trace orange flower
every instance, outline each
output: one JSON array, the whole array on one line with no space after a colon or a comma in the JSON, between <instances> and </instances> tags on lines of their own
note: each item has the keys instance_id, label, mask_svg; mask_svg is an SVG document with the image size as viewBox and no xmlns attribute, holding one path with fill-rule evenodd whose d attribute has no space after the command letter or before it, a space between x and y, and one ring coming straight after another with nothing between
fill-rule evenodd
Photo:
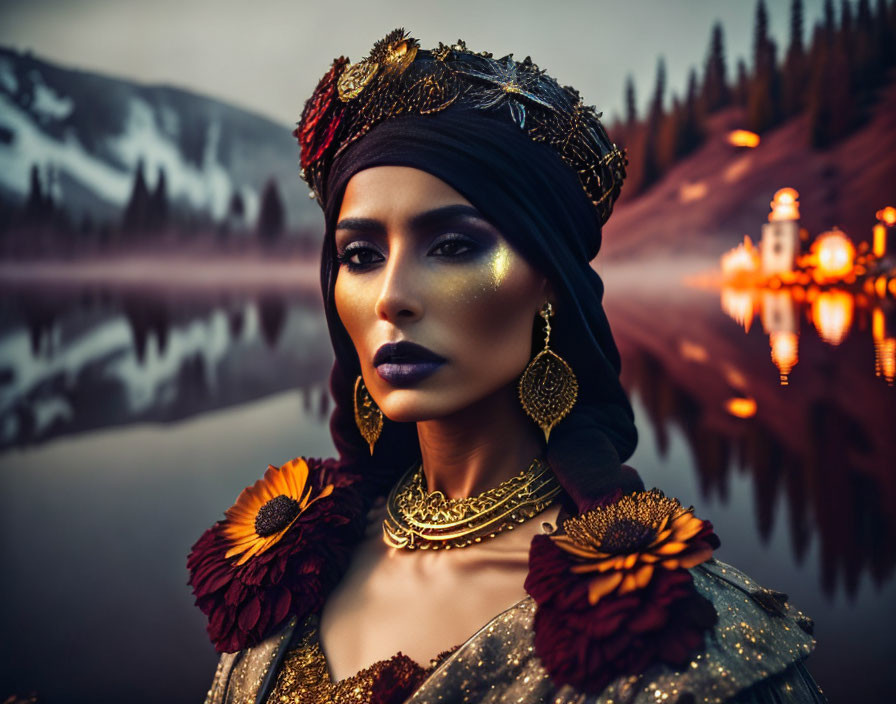
<instances>
[{"instance_id":1,"label":"orange flower","mask_svg":"<svg viewBox=\"0 0 896 704\"><path fill-rule=\"evenodd\" d=\"M225 558L241 555L235 565L242 565L254 556L264 552L277 543L304 511L315 501L332 494L333 484L325 485L318 494L312 498L312 487L308 480L310 471L305 460L299 456L279 468L269 465L264 477L242 491L233 506L225 512L223 531L231 546L225 554Z\"/></svg>"},{"instance_id":2,"label":"orange flower","mask_svg":"<svg viewBox=\"0 0 896 704\"><path fill-rule=\"evenodd\" d=\"M658 567L670 570L691 568L709 559L717 543L710 523L694 517L692 508L683 508L677 499L667 497L658 489L625 495L615 503L599 507L564 522L565 535L550 536L558 547L577 558L577 563L570 568L573 573L582 574L598 573L588 583L588 601L592 605L614 591L621 595L647 587Z\"/></svg>"}]
</instances>

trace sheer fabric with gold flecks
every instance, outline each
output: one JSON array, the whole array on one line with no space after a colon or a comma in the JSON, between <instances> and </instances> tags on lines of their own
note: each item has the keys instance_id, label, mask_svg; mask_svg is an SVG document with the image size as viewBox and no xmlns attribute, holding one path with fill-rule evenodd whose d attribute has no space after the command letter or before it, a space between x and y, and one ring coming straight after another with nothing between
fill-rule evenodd
<instances>
[{"instance_id":1,"label":"sheer fabric with gold flecks","mask_svg":"<svg viewBox=\"0 0 896 704\"><path fill-rule=\"evenodd\" d=\"M334 684L330 680L325 657L319 645L316 616L299 626L287 645L291 628L248 650L223 655L207 700L208 704L243 704L261 701L271 704L354 704L375 701L421 704L517 702L521 704L653 704L660 702L705 704L822 704L826 701L801 662L814 648L811 620L791 606L784 595L764 588L732 567L714 559L691 570L697 590L714 604L720 618L713 632L707 635L704 652L696 654L688 666L678 670L658 664L637 675L619 678L597 695L587 695L568 686L556 687L534 652L533 627L536 605L530 596L496 617L453 652L446 653L426 669L400 655L378 663L352 677ZM268 696L263 682L277 678ZM282 662L276 653L286 650Z\"/></svg>"},{"instance_id":2,"label":"sheer fabric with gold flecks","mask_svg":"<svg viewBox=\"0 0 896 704\"><path fill-rule=\"evenodd\" d=\"M388 660L381 660L350 677L335 683L331 681L327 663L319 641L318 616L311 616L306 621L304 627L294 640L294 646L285 656L273 691L267 700L268 704L377 704L402 701L412 694L419 686L454 649L441 654L425 668L403 654L399 653Z\"/></svg>"}]
</instances>

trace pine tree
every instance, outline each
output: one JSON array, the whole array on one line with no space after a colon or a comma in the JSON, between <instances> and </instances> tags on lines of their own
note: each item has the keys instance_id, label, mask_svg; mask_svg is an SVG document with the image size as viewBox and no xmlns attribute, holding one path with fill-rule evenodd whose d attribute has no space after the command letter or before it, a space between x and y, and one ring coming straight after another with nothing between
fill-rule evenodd
<instances>
[{"instance_id":1,"label":"pine tree","mask_svg":"<svg viewBox=\"0 0 896 704\"><path fill-rule=\"evenodd\" d=\"M781 109L783 116L788 117L802 112L805 102L805 96L807 77L807 65L803 39L803 5L802 0L792 0L791 7L790 41L781 78L782 84Z\"/></svg>"},{"instance_id":2,"label":"pine tree","mask_svg":"<svg viewBox=\"0 0 896 704\"><path fill-rule=\"evenodd\" d=\"M285 213L283 203L275 180L271 177L264 187L258 221L258 232L260 237L264 242L271 243L279 239L283 233L285 222Z\"/></svg>"},{"instance_id":3,"label":"pine tree","mask_svg":"<svg viewBox=\"0 0 896 704\"><path fill-rule=\"evenodd\" d=\"M149 224L149 215L150 195L144 173L144 163L141 158L138 162L130 197L125 209L122 224L123 228L128 231L144 231Z\"/></svg>"},{"instance_id":4,"label":"pine tree","mask_svg":"<svg viewBox=\"0 0 896 704\"><path fill-rule=\"evenodd\" d=\"M155 188L151 196L148 215L150 229L164 229L168 224L168 218L169 214L166 175L163 168L159 166L158 176Z\"/></svg>"},{"instance_id":5,"label":"pine tree","mask_svg":"<svg viewBox=\"0 0 896 704\"><path fill-rule=\"evenodd\" d=\"M646 133L642 158L642 175L641 186L642 190L648 188L659 179L661 172L661 161L662 157L660 151L661 131L664 114L663 108L666 78L664 57L660 57L658 61L655 87L645 127Z\"/></svg>"},{"instance_id":6,"label":"pine tree","mask_svg":"<svg viewBox=\"0 0 896 704\"><path fill-rule=\"evenodd\" d=\"M891 35L888 21L887 4L887 0L877 0L876 4L874 21L875 33L875 42L877 46L877 50L884 67L888 67L892 66L896 57L896 37Z\"/></svg>"},{"instance_id":7,"label":"pine tree","mask_svg":"<svg viewBox=\"0 0 896 704\"><path fill-rule=\"evenodd\" d=\"M664 58L660 57L658 60L655 86L653 100L652 98L650 119L655 120L661 119L663 115L666 83L666 71Z\"/></svg>"},{"instance_id":8,"label":"pine tree","mask_svg":"<svg viewBox=\"0 0 896 704\"><path fill-rule=\"evenodd\" d=\"M24 216L27 223L39 223L45 218L46 212L46 199L38 165L32 164L30 172L30 180L29 191L25 206Z\"/></svg>"},{"instance_id":9,"label":"pine tree","mask_svg":"<svg viewBox=\"0 0 896 704\"><path fill-rule=\"evenodd\" d=\"M626 80L625 93L625 98L626 114L625 123L627 128L631 128L637 121L637 114L636 91L633 77L629 75Z\"/></svg>"},{"instance_id":10,"label":"pine tree","mask_svg":"<svg viewBox=\"0 0 896 704\"><path fill-rule=\"evenodd\" d=\"M791 6L790 43L788 53L802 55L804 51L803 37L804 31L803 5L802 0L792 0Z\"/></svg>"},{"instance_id":11,"label":"pine tree","mask_svg":"<svg viewBox=\"0 0 896 704\"><path fill-rule=\"evenodd\" d=\"M850 0L841 0L841 9L840 32L844 35L849 38L849 44L851 44L851 39L853 30L852 21L852 12Z\"/></svg>"},{"instance_id":12,"label":"pine tree","mask_svg":"<svg viewBox=\"0 0 896 704\"><path fill-rule=\"evenodd\" d=\"M734 103L742 108L746 108L748 100L749 90L749 79L745 61L739 57L737 64L736 79L733 96Z\"/></svg>"},{"instance_id":13,"label":"pine tree","mask_svg":"<svg viewBox=\"0 0 896 704\"><path fill-rule=\"evenodd\" d=\"M779 116L779 79L776 62L776 46L768 34L768 17L764 0L758 0L754 36L754 72L748 100L748 118L752 130L758 132L764 131L777 123Z\"/></svg>"},{"instance_id":14,"label":"pine tree","mask_svg":"<svg viewBox=\"0 0 896 704\"><path fill-rule=\"evenodd\" d=\"M826 148L847 134L856 125L856 113L852 80L852 69L849 51L851 37L846 27L852 27L852 21L847 7L842 17L844 24L836 33L833 43L828 45L826 40L813 55L813 74L809 92L808 110L809 114L809 130L810 144L816 148Z\"/></svg>"},{"instance_id":15,"label":"pine tree","mask_svg":"<svg viewBox=\"0 0 896 704\"><path fill-rule=\"evenodd\" d=\"M229 218L236 222L243 223L245 216L245 205L243 197L241 193L238 189L234 189L229 202L228 211Z\"/></svg>"},{"instance_id":16,"label":"pine tree","mask_svg":"<svg viewBox=\"0 0 896 704\"><path fill-rule=\"evenodd\" d=\"M675 153L676 159L691 153L701 144L703 136L699 108L698 85L696 71L692 68L689 72L685 99L681 109Z\"/></svg>"},{"instance_id":17,"label":"pine tree","mask_svg":"<svg viewBox=\"0 0 896 704\"><path fill-rule=\"evenodd\" d=\"M235 187L232 192L228 203L228 207L226 216L224 220L220 225L219 232L222 240L228 238L232 232L244 232L246 225L246 220L245 203L242 195L239 189Z\"/></svg>"},{"instance_id":18,"label":"pine tree","mask_svg":"<svg viewBox=\"0 0 896 704\"><path fill-rule=\"evenodd\" d=\"M887 14L887 0L877 0L874 12L874 23L875 35L874 39L877 44L877 48L884 66L889 67L896 63L896 37L892 31Z\"/></svg>"},{"instance_id":19,"label":"pine tree","mask_svg":"<svg viewBox=\"0 0 896 704\"><path fill-rule=\"evenodd\" d=\"M852 68L853 85L860 103L869 101L882 75L882 68L883 58L878 51L875 39L875 28L869 0L859 0L857 10L853 44L855 53Z\"/></svg>"},{"instance_id":20,"label":"pine tree","mask_svg":"<svg viewBox=\"0 0 896 704\"><path fill-rule=\"evenodd\" d=\"M713 27L705 66L702 95L702 103L707 114L716 111L730 103L731 97L727 82L727 71L724 53L724 42L723 29L720 22L716 22Z\"/></svg>"},{"instance_id":21,"label":"pine tree","mask_svg":"<svg viewBox=\"0 0 896 704\"><path fill-rule=\"evenodd\" d=\"M825 39L828 43L832 43L836 30L836 22L835 18L833 0L825 0L823 12L824 22Z\"/></svg>"}]
</instances>

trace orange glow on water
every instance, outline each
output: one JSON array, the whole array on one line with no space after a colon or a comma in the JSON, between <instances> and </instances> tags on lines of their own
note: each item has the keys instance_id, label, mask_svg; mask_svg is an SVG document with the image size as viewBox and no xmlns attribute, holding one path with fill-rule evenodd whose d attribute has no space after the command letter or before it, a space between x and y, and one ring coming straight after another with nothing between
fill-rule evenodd
<instances>
[{"instance_id":1,"label":"orange glow on water","mask_svg":"<svg viewBox=\"0 0 896 704\"><path fill-rule=\"evenodd\" d=\"M724 312L733 319L748 333L752 324L756 306L754 299L754 295L751 291L727 287L723 287L721 295L721 305Z\"/></svg>"},{"instance_id":2,"label":"orange glow on water","mask_svg":"<svg viewBox=\"0 0 896 704\"><path fill-rule=\"evenodd\" d=\"M876 375L884 378L888 384L892 386L896 377L896 338L887 338L878 343L875 343L876 361Z\"/></svg>"},{"instance_id":3,"label":"orange glow on water","mask_svg":"<svg viewBox=\"0 0 896 704\"><path fill-rule=\"evenodd\" d=\"M834 346L839 345L845 338L852 324L854 309L854 298L847 291L822 291L812 303L812 320L818 333L825 341Z\"/></svg>"},{"instance_id":4,"label":"orange glow on water","mask_svg":"<svg viewBox=\"0 0 896 704\"><path fill-rule=\"evenodd\" d=\"M795 220L799 220L799 205L798 200L799 194L795 189L787 187L777 190L770 204L772 211L768 217L769 221Z\"/></svg>"},{"instance_id":5,"label":"orange glow on water","mask_svg":"<svg viewBox=\"0 0 896 704\"><path fill-rule=\"evenodd\" d=\"M758 134L747 130L739 129L729 132L727 139L729 144L733 146L739 147L754 148L758 146L760 142L760 138Z\"/></svg>"},{"instance_id":6,"label":"orange glow on water","mask_svg":"<svg viewBox=\"0 0 896 704\"><path fill-rule=\"evenodd\" d=\"M880 308L876 308L873 312L872 317L872 336L875 342L883 340L885 336L885 320L883 312Z\"/></svg>"},{"instance_id":7,"label":"orange glow on water","mask_svg":"<svg viewBox=\"0 0 896 704\"><path fill-rule=\"evenodd\" d=\"M855 247L848 237L840 230L833 230L820 235L814 242L811 249L812 256L816 264L816 274L823 279L842 279L852 272L855 258Z\"/></svg>"},{"instance_id":8,"label":"orange glow on water","mask_svg":"<svg viewBox=\"0 0 896 704\"><path fill-rule=\"evenodd\" d=\"M748 418L752 417L756 414L757 406L756 401L751 398L736 397L727 400L725 404L726 410L732 415L739 418Z\"/></svg>"},{"instance_id":9,"label":"orange glow on water","mask_svg":"<svg viewBox=\"0 0 896 704\"><path fill-rule=\"evenodd\" d=\"M771 358L779 370L781 383L783 385L788 385L788 377L794 367L798 361L798 335L793 332L779 331L770 333Z\"/></svg>"},{"instance_id":10,"label":"orange glow on water","mask_svg":"<svg viewBox=\"0 0 896 704\"><path fill-rule=\"evenodd\" d=\"M876 376L884 378L888 384L892 386L896 377L896 337L887 335L886 319L882 310L878 307L872 313L872 334L875 350L875 372Z\"/></svg>"},{"instance_id":11,"label":"orange glow on water","mask_svg":"<svg viewBox=\"0 0 896 704\"><path fill-rule=\"evenodd\" d=\"M877 223L873 229L873 253L875 257L882 258L886 253L886 239L887 229L882 223Z\"/></svg>"}]
</instances>

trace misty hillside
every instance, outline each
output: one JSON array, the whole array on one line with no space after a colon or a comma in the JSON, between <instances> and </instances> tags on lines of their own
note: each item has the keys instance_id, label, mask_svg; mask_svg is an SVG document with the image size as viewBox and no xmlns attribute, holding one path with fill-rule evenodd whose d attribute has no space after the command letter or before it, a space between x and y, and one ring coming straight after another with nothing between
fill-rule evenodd
<instances>
[{"instance_id":1,"label":"misty hillside","mask_svg":"<svg viewBox=\"0 0 896 704\"><path fill-rule=\"evenodd\" d=\"M32 164L50 181L54 200L76 218L88 214L96 219L117 219L128 198L138 164L142 159L150 187L164 169L169 196L174 203L217 219L224 216L233 193L240 193L246 206L247 221L255 217L264 183L273 176L281 191L291 226L313 225L321 218L316 204L307 197L308 190L299 177L298 148L289 128L223 102L167 86L145 85L54 65L31 55L0 47L0 196L20 202L27 196Z\"/></svg>"},{"instance_id":2,"label":"misty hillside","mask_svg":"<svg viewBox=\"0 0 896 704\"><path fill-rule=\"evenodd\" d=\"M757 241L776 189L793 186L800 194L800 221L813 237L837 225L855 241L869 241L877 210L896 203L896 75L891 71L888 82L880 88L867 122L852 134L824 150L809 147L808 115L802 114L765 133L756 149L735 148L726 141L729 131L744 127L747 121L744 109L731 107L710 117L703 146L675 165L652 187L642 195L619 203L605 228L601 259L678 254L702 254L717 256L742 241L745 234Z\"/></svg>"}]
</instances>

